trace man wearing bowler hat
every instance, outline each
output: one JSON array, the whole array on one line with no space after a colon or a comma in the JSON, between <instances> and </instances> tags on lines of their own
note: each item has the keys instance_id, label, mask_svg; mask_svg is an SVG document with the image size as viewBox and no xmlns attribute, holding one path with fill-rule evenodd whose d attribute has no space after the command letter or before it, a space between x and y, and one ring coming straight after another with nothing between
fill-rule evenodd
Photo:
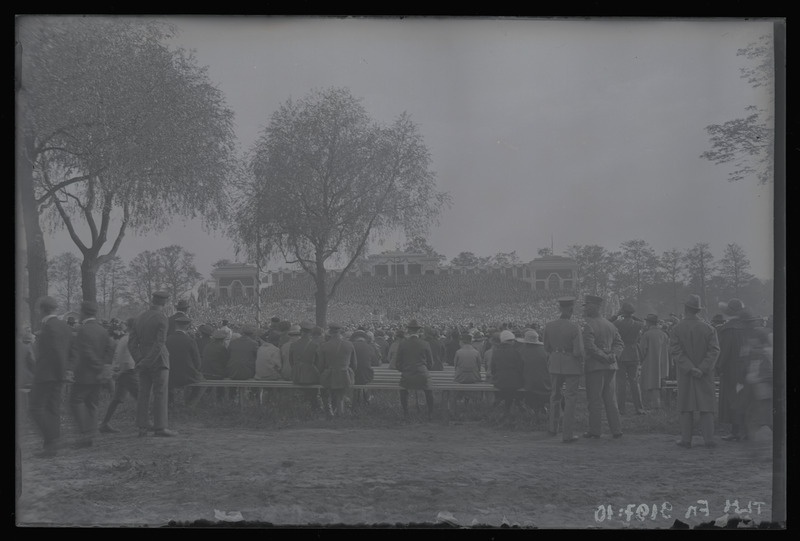
<instances>
[{"instance_id":1,"label":"man wearing bowler hat","mask_svg":"<svg viewBox=\"0 0 800 541\"><path fill-rule=\"evenodd\" d=\"M621 415L625 415L626 405L626 391L629 387L636 414L641 415L646 413L643 406L640 386L641 362L639 347L639 339L643 330L643 325L639 319L634 317L635 309L631 303L627 302L622 305L617 319L613 321L624 344L624 348L618 360L619 366L616 375L616 385L618 409Z\"/></svg>"},{"instance_id":2,"label":"man wearing bowler hat","mask_svg":"<svg viewBox=\"0 0 800 541\"><path fill-rule=\"evenodd\" d=\"M153 398L153 428L156 436L166 437L178 435L177 433L168 429L168 385L170 362L166 342L168 323L164 310L169 294L162 291L153 292L150 308L139 315L130 332L128 347L139 371L140 387L137 402L137 413L136 420L140 437L146 436L150 427L149 416L151 393Z\"/></svg>"},{"instance_id":3,"label":"man wearing bowler hat","mask_svg":"<svg viewBox=\"0 0 800 541\"><path fill-rule=\"evenodd\" d=\"M69 363L73 376L70 398L70 404L79 435L75 448L91 447L97 431L97 412L101 389L111 378L111 364L115 343L106 330L95 317L99 308L94 301L83 301L80 309L81 325L71 346Z\"/></svg>"},{"instance_id":4,"label":"man wearing bowler hat","mask_svg":"<svg viewBox=\"0 0 800 541\"><path fill-rule=\"evenodd\" d=\"M37 341L37 353L32 386L29 399L29 412L43 438L43 450L33 455L40 458L51 458L57 454L61 432L60 428L62 396L73 335L71 327L57 317L56 311L58 305L54 297L44 296L37 303L38 311L42 317L41 328Z\"/></svg>"},{"instance_id":5,"label":"man wearing bowler hat","mask_svg":"<svg viewBox=\"0 0 800 541\"><path fill-rule=\"evenodd\" d=\"M404 417L408 418L408 390L423 390L425 394L428 417L432 416L434 405L429 372L433 364L433 356L428 343L420 338L421 326L413 319L407 324L408 336L399 343L396 355L396 368L401 372L400 387L400 399Z\"/></svg>"},{"instance_id":6,"label":"man wearing bowler hat","mask_svg":"<svg viewBox=\"0 0 800 541\"><path fill-rule=\"evenodd\" d=\"M600 315L600 309L604 301L601 297L586 294L584 304L584 314L585 324L582 330L585 355L586 386L589 414L589 430L582 435L587 438L601 438L601 416L604 409L611 433L614 439L622 437L622 432L615 388L615 373L618 368L617 359L624 348L624 344L615 325Z\"/></svg>"},{"instance_id":7,"label":"man wearing bowler hat","mask_svg":"<svg viewBox=\"0 0 800 541\"><path fill-rule=\"evenodd\" d=\"M692 442L694 412L699 412L701 429L706 447L714 447L713 434L714 430L713 415L715 404L715 393L713 375L720 350L716 331L712 326L699 318L698 314L702 309L700 296L691 294L684 303L684 318L673 328L670 339L670 352L675 360L677 370L678 392L677 402L680 413L681 439L675 443L683 448L691 448Z\"/></svg>"},{"instance_id":8,"label":"man wearing bowler hat","mask_svg":"<svg viewBox=\"0 0 800 541\"><path fill-rule=\"evenodd\" d=\"M571 443L579 439L574 434L574 417L580 378L583 372L584 358L584 349L581 327L576 323L571 321L576 300L574 297L560 297L558 301L561 313L560 318L546 323L544 331L544 349L547 354L551 385L548 433L554 437L557 433L559 424L562 423L562 442ZM564 404L562 419L562 395Z\"/></svg>"}]
</instances>

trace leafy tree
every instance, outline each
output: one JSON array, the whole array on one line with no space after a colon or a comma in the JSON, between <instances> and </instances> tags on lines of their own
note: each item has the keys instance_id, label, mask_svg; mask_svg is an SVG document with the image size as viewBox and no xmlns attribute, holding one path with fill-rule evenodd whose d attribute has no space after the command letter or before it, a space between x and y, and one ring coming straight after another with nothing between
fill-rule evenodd
<instances>
[{"instance_id":1,"label":"leafy tree","mask_svg":"<svg viewBox=\"0 0 800 541\"><path fill-rule=\"evenodd\" d=\"M178 245L171 245L158 250L157 254L160 262L160 281L164 290L168 292L172 301L176 302L190 292L202 277L194 265L194 254L188 252Z\"/></svg>"},{"instance_id":2,"label":"leafy tree","mask_svg":"<svg viewBox=\"0 0 800 541\"><path fill-rule=\"evenodd\" d=\"M773 179L774 115L771 109L767 110L751 105L746 108L745 116L717 124L707 125L706 130L710 137L711 149L701 153L701 157L717 164L731 163L735 169L729 173L729 181L737 181L754 175L760 184L765 184ZM754 88L774 89L774 53L772 35L767 35L737 51L737 56L742 56L756 63L741 68L741 76Z\"/></svg>"},{"instance_id":3,"label":"leafy tree","mask_svg":"<svg viewBox=\"0 0 800 541\"><path fill-rule=\"evenodd\" d=\"M707 243L698 243L684 254L683 260L687 275L689 279L689 285L700 295L704 308L707 304L706 299L706 289L710 279L715 269L715 262Z\"/></svg>"},{"instance_id":4,"label":"leafy tree","mask_svg":"<svg viewBox=\"0 0 800 541\"><path fill-rule=\"evenodd\" d=\"M424 236L417 235L407 241L403 251L407 253L422 253L435 258L440 262L446 260L446 256L437 252L428 242Z\"/></svg>"},{"instance_id":5,"label":"leafy tree","mask_svg":"<svg viewBox=\"0 0 800 541\"><path fill-rule=\"evenodd\" d=\"M436 220L441 209L450 200L446 194L435 191L435 174L429 170L431 158L417 127L404 112L389 126L380 125L371 119L361 103L346 88L332 88L313 91L299 101L288 100L276 111L254 147L249 158L250 173L239 189L239 204L233 229L237 241L249 255L280 254L287 263L299 266L315 280L316 322L321 326L326 324L328 302L371 238L402 228L408 238L424 234ZM343 270L328 282L327 264L332 261L343 264Z\"/></svg>"},{"instance_id":6,"label":"leafy tree","mask_svg":"<svg viewBox=\"0 0 800 541\"><path fill-rule=\"evenodd\" d=\"M17 25L22 49L23 97L20 118L25 157L32 171L19 181L34 185L34 205L23 205L26 213L42 211L52 227L65 227L84 258L81 264L83 299L96 300L96 274L99 266L114 257L127 230L158 231L167 225L174 216L203 217L208 225L219 222L228 207L225 186L234 155L233 114L224 104L222 93L209 83L205 70L197 66L193 56L182 49L170 50L163 42L174 34L174 28L136 18L86 17L23 17ZM78 221L86 224L89 238L78 235ZM106 254L101 253L110 236L114 239Z\"/></svg>"},{"instance_id":7,"label":"leafy tree","mask_svg":"<svg viewBox=\"0 0 800 541\"><path fill-rule=\"evenodd\" d=\"M580 282L580 288L583 292L603 297L607 296L614 267L615 256L607 251L604 247L597 245L572 245L566 251L567 255L577 262Z\"/></svg>"},{"instance_id":8,"label":"leafy tree","mask_svg":"<svg viewBox=\"0 0 800 541\"><path fill-rule=\"evenodd\" d=\"M541 257L545 257L552 256L553 252L551 248L547 247L543 248L540 248L537 252L538 256Z\"/></svg>"},{"instance_id":9,"label":"leafy tree","mask_svg":"<svg viewBox=\"0 0 800 541\"><path fill-rule=\"evenodd\" d=\"M218 260L214 263L212 265L213 268L218 268L224 266L230 265L231 261L228 259L223 258L223 259Z\"/></svg>"},{"instance_id":10,"label":"leafy tree","mask_svg":"<svg viewBox=\"0 0 800 541\"><path fill-rule=\"evenodd\" d=\"M722 259L719 262L719 274L723 281L725 287L732 292L734 297L739 297L742 289L747 286L754 277L749 271L750 267L750 262L741 246L736 243L731 243L726 246Z\"/></svg>"},{"instance_id":11,"label":"leafy tree","mask_svg":"<svg viewBox=\"0 0 800 541\"><path fill-rule=\"evenodd\" d=\"M495 263L502 266L512 265L520 263L520 259L517 255L516 250L508 253L499 252L494 256L492 257L491 262Z\"/></svg>"},{"instance_id":12,"label":"leafy tree","mask_svg":"<svg viewBox=\"0 0 800 541\"><path fill-rule=\"evenodd\" d=\"M74 310L80 303L80 259L71 252L64 252L50 261L49 266L50 275L48 280L56 286L57 296L66 311Z\"/></svg>"},{"instance_id":13,"label":"leafy tree","mask_svg":"<svg viewBox=\"0 0 800 541\"><path fill-rule=\"evenodd\" d=\"M108 318L113 314L117 306L118 301L124 296L127 281L125 264L117 255L100 266L97 273L97 281L100 299L99 303L103 310L104 317Z\"/></svg>"},{"instance_id":14,"label":"leafy tree","mask_svg":"<svg viewBox=\"0 0 800 541\"><path fill-rule=\"evenodd\" d=\"M659 263L660 268L663 278L671 285L672 307L672 311L678 314L678 290L684 286L683 282L681 278L684 270L684 260L683 253L679 250L673 248L662 253Z\"/></svg>"}]
</instances>

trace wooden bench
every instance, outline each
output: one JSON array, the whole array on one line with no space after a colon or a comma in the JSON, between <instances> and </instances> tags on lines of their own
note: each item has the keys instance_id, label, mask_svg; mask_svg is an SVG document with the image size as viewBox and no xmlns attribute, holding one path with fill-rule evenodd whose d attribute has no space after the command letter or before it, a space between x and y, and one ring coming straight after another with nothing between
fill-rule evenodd
<instances>
[{"instance_id":1,"label":"wooden bench","mask_svg":"<svg viewBox=\"0 0 800 541\"><path fill-rule=\"evenodd\" d=\"M263 402L263 391L271 389L291 389L296 390L313 388L322 389L322 385L298 385L290 381L280 380L260 380L256 379L240 380L224 379L220 380L205 380L192 384L191 387L212 388L229 388L259 391L259 401ZM455 372L452 366L447 366L441 371L429 371L431 382L431 389L444 395L444 403L449 403L457 395L453 393L470 392L486 393L496 391L495 387L487 381L471 384L462 384L454 382ZM400 381L400 372L387 366L373 367L373 379L370 383L353 385L351 389L376 390L401 390ZM244 400L240 400L240 405L244 408Z\"/></svg>"}]
</instances>

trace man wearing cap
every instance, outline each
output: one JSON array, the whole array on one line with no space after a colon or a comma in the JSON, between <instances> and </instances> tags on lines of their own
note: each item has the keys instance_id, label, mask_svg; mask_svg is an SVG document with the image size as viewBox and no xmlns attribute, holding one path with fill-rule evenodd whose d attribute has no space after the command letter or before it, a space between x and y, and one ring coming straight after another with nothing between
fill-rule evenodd
<instances>
[{"instance_id":1,"label":"man wearing cap","mask_svg":"<svg viewBox=\"0 0 800 541\"><path fill-rule=\"evenodd\" d=\"M328 392L327 412L329 417L341 415L344 413L344 399L346 392L353 386L355 379L356 359L353 345L349 342L342 339L340 325L331 323L328 328L328 339L318 347L320 374L320 383Z\"/></svg>"},{"instance_id":2,"label":"man wearing cap","mask_svg":"<svg viewBox=\"0 0 800 541\"><path fill-rule=\"evenodd\" d=\"M645 319L646 327L639 340L639 350L642 358L641 385L643 396L650 408L660 408L661 385L662 379L666 379L669 371L669 336L658 326L659 320L657 314L648 314Z\"/></svg>"},{"instance_id":3,"label":"man wearing cap","mask_svg":"<svg viewBox=\"0 0 800 541\"><path fill-rule=\"evenodd\" d=\"M548 368L550 376L550 408L548 420L548 433L552 436L556 436L560 422L562 425L562 442L571 443L579 439L574 434L574 418L580 379L584 365L584 350L582 332L580 326L571 320L576 300L574 297L560 297L558 301L561 313L560 318L546 323L544 331L544 349L548 357ZM562 418L562 400L564 405Z\"/></svg>"},{"instance_id":4,"label":"man wearing cap","mask_svg":"<svg viewBox=\"0 0 800 541\"><path fill-rule=\"evenodd\" d=\"M183 389L185 394L184 399L186 406L194 406L202 395L202 388L192 387L186 392L185 387L203 380L200 370L201 364L201 358L196 342L189 334L188 329L191 322L189 317L182 315L174 319L175 331L166 338L166 345L170 358L170 374L168 383L169 395L169 402L173 403L177 389Z\"/></svg>"},{"instance_id":5,"label":"man wearing cap","mask_svg":"<svg viewBox=\"0 0 800 541\"><path fill-rule=\"evenodd\" d=\"M300 335L298 340L291 343L288 355L288 361L292 371L291 379L295 385L319 385L320 370L318 356L319 342L312 339L311 333L315 329L315 325L309 321L305 320L298 325ZM314 413L323 411L322 400L319 390L315 386L304 390L304 395Z\"/></svg>"},{"instance_id":6,"label":"man wearing cap","mask_svg":"<svg viewBox=\"0 0 800 541\"><path fill-rule=\"evenodd\" d=\"M176 330L175 319L182 317L188 317L188 313L190 306L187 300L184 299L180 299L175 306L175 312L168 319L168 335L172 334Z\"/></svg>"},{"instance_id":7,"label":"man wearing cap","mask_svg":"<svg viewBox=\"0 0 800 541\"><path fill-rule=\"evenodd\" d=\"M719 394L719 423L730 424L730 433L720 438L726 441L739 441L744 435L743 426L744 420L743 395L746 373L746 360L748 325L739 317L746 307L740 299L734 298L720 306L723 310L728 319L722 326L717 329L719 346L720 350L716 370L720 377Z\"/></svg>"},{"instance_id":8,"label":"man wearing cap","mask_svg":"<svg viewBox=\"0 0 800 541\"><path fill-rule=\"evenodd\" d=\"M161 291L153 293L149 309L139 315L130 331L128 347L139 371L140 388L137 403L137 423L140 437L146 436L150 426L149 420L150 398L152 393L153 401L153 427L156 436L168 437L177 435L177 433L168 429L168 385L170 364L169 353L166 347L166 339L168 327L168 320L164 313L164 307L169 297L168 293Z\"/></svg>"},{"instance_id":9,"label":"man wearing cap","mask_svg":"<svg viewBox=\"0 0 800 541\"><path fill-rule=\"evenodd\" d=\"M720 351L717 334L713 327L699 318L698 314L702 309L700 296L692 294L684 303L684 317L673 329L670 339L670 353L676 359L678 390L677 404L680 412L681 438L677 443L680 447L691 448L692 442L694 412L700 412L700 426L706 447L712 447L716 445L713 440L714 425L713 418L715 395L713 376L715 367Z\"/></svg>"},{"instance_id":10,"label":"man wearing cap","mask_svg":"<svg viewBox=\"0 0 800 541\"><path fill-rule=\"evenodd\" d=\"M536 330L530 329L525 331L524 336L515 340L520 343L518 350L523 362L523 374L526 405L536 413L547 415L551 392L551 384L548 363L548 355L544 348L543 342L539 340L539 336Z\"/></svg>"},{"instance_id":11,"label":"man wearing cap","mask_svg":"<svg viewBox=\"0 0 800 541\"><path fill-rule=\"evenodd\" d=\"M114 350L114 342L106 330L95 317L99 307L92 301L83 301L80 308L81 325L71 347L69 363L73 376L70 398L70 404L79 435L74 447L81 448L92 446L97 429L97 412L101 388L109 381L111 374L111 363Z\"/></svg>"},{"instance_id":12,"label":"man wearing cap","mask_svg":"<svg viewBox=\"0 0 800 541\"><path fill-rule=\"evenodd\" d=\"M618 360L619 368L616 373L616 385L618 409L621 415L625 415L626 405L626 389L629 387L636 414L641 415L646 413L643 406L640 387L641 359L639 349L639 339L643 330L643 324L634 317L635 309L631 303L625 302L621 307L620 312L613 322L617 329L624 344L623 350Z\"/></svg>"},{"instance_id":13,"label":"man wearing cap","mask_svg":"<svg viewBox=\"0 0 800 541\"><path fill-rule=\"evenodd\" d=\"M37 340L36 362L29 399L29 412L44 440L43 450L34 455L38 457L46 458L55 456L59 445L62 396L71 344L73 338L72 329L56 315L57 303L53 297L45 296L39 300L37 304L41 318L41 328Z\"/></svg>"},{"instance_id":14,"label":"man wearing cap","mask_svg":"<svg viewBox=\"0 0 800 541\"><path fill-rule=\"evenodd\" d=\"M281 338L279 342L281 345L279 346L281 357L281 370L282 378L287 381L292 381L293 377L293 369L290 357L290 351L291 345L299 340L301 336L301 330L299 325L292 325L288 322L281 322L281 326L285 328L285 338Z\"/></svg>"},{"instance_id":15,"label":"man wearing cap","mask_svg":"<svg viewBox=\"0 0 800 541\"><path fill-rule=\"evenodd\" d=\"M583 437L590 438L601 438L601 420L603 409L613 438L621 438L622 432L615 388L615 373L618 368L617 359L625 346L614 324L601 316L599 312L604 300L600 297L586 294L583 313L585 322L582 333L585 355L586 386L589 414L589 428Z\"/></svg>"},{"instance_id":16,"label":"man wearing cap","mask_svg":"<svg viewBox=\"0 0 800 541\"><path fill-rule=\"evenodd\" d=\"M407 336L399 343L396 354L396 369L401 372L400 385L400 399L404 417L408 418L408 390L423 390L425 394L428 417L432 415L434 407L429 371L433 362L432 354L429 344L420 338L421 326L413 318L407 325Z\"/></svg>"}]
</instances>

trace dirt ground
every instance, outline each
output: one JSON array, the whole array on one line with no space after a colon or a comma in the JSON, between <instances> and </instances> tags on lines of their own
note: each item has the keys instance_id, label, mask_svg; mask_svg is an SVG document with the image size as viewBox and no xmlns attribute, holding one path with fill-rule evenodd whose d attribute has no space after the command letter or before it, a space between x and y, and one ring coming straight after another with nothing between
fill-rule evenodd
<instances>
[{"instance_id":1,"label":"dirt ground","mask_svg":"<svg viewBox=\"0 0 800 541\"><path fill-rule=\"evenodd\" d=\"M346 419L309 421L284 428L214 426L186 414L171 426L181 433L176 438L137 437L130 408L119 410L119 434L99 435L90 449L65 449L52 460L32 457L42 443L28 423L20 422L18 442L21 460L21 493L17 499L16 520L20 526L164 526L173 521L186 525L239 513L244 521L284 526L327 525L411 526L421 523L432 525L443 520L462 526L566 528L670 528L678 520L693 527L727 514L731 517L751 517L755 524L771 521L772 462L770 448L720 441L716 449L705 449L697 436L695 449L677 448L675 433L627 433L620 439L581 440L569 445L543 431L493 426L481 421L425 420L417 418L390 426L358 426Z\"/></svg>"}]
</instances>

